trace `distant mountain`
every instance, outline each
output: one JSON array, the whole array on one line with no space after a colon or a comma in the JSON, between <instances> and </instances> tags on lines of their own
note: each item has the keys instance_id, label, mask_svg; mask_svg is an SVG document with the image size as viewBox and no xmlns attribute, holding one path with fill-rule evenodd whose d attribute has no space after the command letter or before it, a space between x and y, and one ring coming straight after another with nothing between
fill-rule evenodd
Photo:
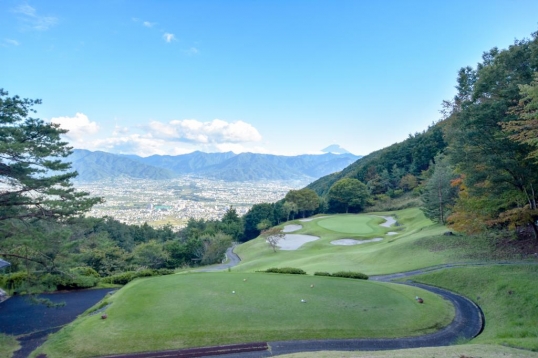
<instances>
[{"instance_id":1,"label":"distant mountain","mask_svg":"<svg viewBox=\"0 0 538 358\"><path fill-rule=\"evenodd\" d=\"M127 177L141 179L152 179L159 180L172 178L176 176L172 171L144 164L132 159L109 153L99 151L93 152L86 150L75 149L73 153L66 159L72 163L72 168L76 170L79 174L76 180L85 181L93 181L123 177Z\"/></svg>"},{"instance_id":2,"label":"distant mountain","mask_svg":"<svg viewBox=\"0 0 538 358\"><path fill-rule=\"evenodd\" d=\"M157 167L168 169L178 174L192 174L211 166L219 164L237 155L232 152L218 153L206 153L198 151L190 153L176 156L162 155L154 155L147 157L141 157L134 155L129 155L128 157L134 160Z\"/></svg>"},{"instance_id":3,"label":"distant mountain","mask_svg":"<svg viewBox=\"0 0 538 358\"><path fill-rule=\"evenodd\" d=\"M335 144L333 144L321 150L324 153L344 154L351 154L350 152L343 148L339 145Z\"/></svg>"},{"instance_id":4,"label":"distant mountain","mask_svg":"<svg viewBox=\"0 0 538 358\"><path fill-rule=\"evenodd\" d=\"M248 153L235 154L231 152L221 153L204 153L199 151L183 155L173 156L163 156L155 155L148 157L141 157L134 155L119 155L103 152L92 152L85 150L76 150L68 159L79 173L78 181L93 181L118 177L127 177L145 179L168 179L184 175L191 175L228 181L286 180L314 180L321 177L341 170L360 158L352 154L339 154L329 153L318 155L281 156L264 154Z\"/></svg>"}]
</instances>

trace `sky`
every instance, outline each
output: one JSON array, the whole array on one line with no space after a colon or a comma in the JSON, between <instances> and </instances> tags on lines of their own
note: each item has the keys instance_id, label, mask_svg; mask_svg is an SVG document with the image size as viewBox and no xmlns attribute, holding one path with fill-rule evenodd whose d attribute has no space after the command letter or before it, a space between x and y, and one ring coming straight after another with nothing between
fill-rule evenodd
<instances>
[{"instance_id":1,"label":"sky","mask_svg":"<svg viewBox=\"0 0 538 358\"><path fill-rule=\"evenodd\" d=\"M475 67L484 52L494 47L506 48L517 39L529 38L538 28L538 0L453 0L449 1L413 0L348 1L286 0L63 0L0 0L0 88L24 98L41 99L36 116L70 131L64 137L75 148L145 156L156 154L177 155L199 150L206 152L251 152L284 155L314 154L334 143L357 155L364 155L403 140L439 120L442 101L454 98L457 71L464 66Z\"/></svg>"}]
</instances>

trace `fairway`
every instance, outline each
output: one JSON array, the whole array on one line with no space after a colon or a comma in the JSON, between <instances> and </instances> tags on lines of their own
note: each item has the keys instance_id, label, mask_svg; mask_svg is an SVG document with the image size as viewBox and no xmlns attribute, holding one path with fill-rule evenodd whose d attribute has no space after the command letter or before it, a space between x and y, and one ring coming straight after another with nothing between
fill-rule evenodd
<instances>
[{"instance_id":1,"label":"fairway","mask_svg":"<svg viewBox=\"0 0 538 358\"><path fill-rule=\"evenodd\" d=\"M272 250L265 240L261 237L239 245L234 249L242 261L233 271L250 272L275 267L293 267L300 268L311 274L317 271L335 272L343 270L358 271L370 275L384 274L411 270L454 261L448 254L458 253L457 245L453 251L430 250L420 245L416 245L418 241L428 238L439 237L444 243L448 239L442 235L447 229L428 220L418 207L398 211L369 214L340 214L322 217L309 221L298 221L286 222L285 226L300 223L303 227L293 233L316 236L321 239L304 244L296 251ZM386 227L380 225L386 222L382 216L391 216L397 220L398 226ZM334 245L334 241L343 239L360 241L361 245ZM397 230L398 235L391 234Z\"/></svg>"},{"instance_id":2,"label":"fairway","mask_svg":"<svg viewBox=\"0 0 538 358\"><path fill-rule=\"evenodd\" d=\"M383 223L384 219L375 216L365 215L350 215L340 215L318 220L317 223L321 227L335 232L351 234L366 235L378 232L379 233L383 233L379 228L379 223Z\"/></svg>"},{"instance_id":3,"label":"fairway","mask_svg":"<svg viewBox=\"0 0 538 358\"><path fill-rule=\"evenodd\" d=\"M248 342L299 339L353 338L368 337L398 337L430 333L450 323L453 317L453 306L434 294L416 288L400 285L330 277L253 273L247 274L222 272L174 275L138 280L126 286L108 300L112 303L107 310L108 318L104 321L97 315L81 318L52 337L45 345L42 351L50 357L85 357L133 351L146 351ZM415 299L416 294L424 298L425 304L418 304Z\"/></svg>"}]
</instances>

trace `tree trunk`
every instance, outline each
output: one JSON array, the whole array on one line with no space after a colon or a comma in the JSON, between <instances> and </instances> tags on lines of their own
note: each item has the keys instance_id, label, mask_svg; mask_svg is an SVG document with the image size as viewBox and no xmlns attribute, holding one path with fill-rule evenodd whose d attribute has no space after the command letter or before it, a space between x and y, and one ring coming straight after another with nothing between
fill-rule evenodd
<instances>
[{"instance_id":1,"label":"tree trunk","mask_svg":"<svg viewBox=\"0 0 538 358\"><path fill-rule=\"evenodd\" d=\"M533 227L534 237L537 242L538 240L538 227L535 220L531 223L532 229Z\"/></svg>"},{"instance_id":2,"label":"tree trunk","mask_svg":"<svg viewBox=\"0 0 538 358\"><path fill-rule=\"evenodd\" d=\"M439 208L439 211L440 221L443 225L445 223L444 220L443 203L443 199L441 185L439 182L438 189Z\"/></svg>"}]
</instances>

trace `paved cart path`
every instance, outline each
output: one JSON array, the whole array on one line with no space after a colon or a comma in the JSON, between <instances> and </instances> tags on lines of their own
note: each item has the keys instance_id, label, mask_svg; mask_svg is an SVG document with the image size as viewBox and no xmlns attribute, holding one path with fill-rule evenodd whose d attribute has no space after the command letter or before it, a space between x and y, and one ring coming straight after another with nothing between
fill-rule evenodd
<instances>
[{"instance_id":1,"label":"paved cart path","mask_svg":"<svg viewBox=\"0 0 538 358\"><path fill-rule=\"evenodd\" d=\"M57 331L67 324L73 321L76 317L101 300L107 293L112 291L112 289L94 289L92 290L82 290L39 295L39 297L51 299L52 302L57 303L65 302L65 306L53 308L49 308L43 305L33 304L24 296L14 296L0 303L0 332L9 335L17 336L22 348L15 352L13 358L25 358L35 349L44 342L49 334Z\"/></svg>"}]
</instances>

